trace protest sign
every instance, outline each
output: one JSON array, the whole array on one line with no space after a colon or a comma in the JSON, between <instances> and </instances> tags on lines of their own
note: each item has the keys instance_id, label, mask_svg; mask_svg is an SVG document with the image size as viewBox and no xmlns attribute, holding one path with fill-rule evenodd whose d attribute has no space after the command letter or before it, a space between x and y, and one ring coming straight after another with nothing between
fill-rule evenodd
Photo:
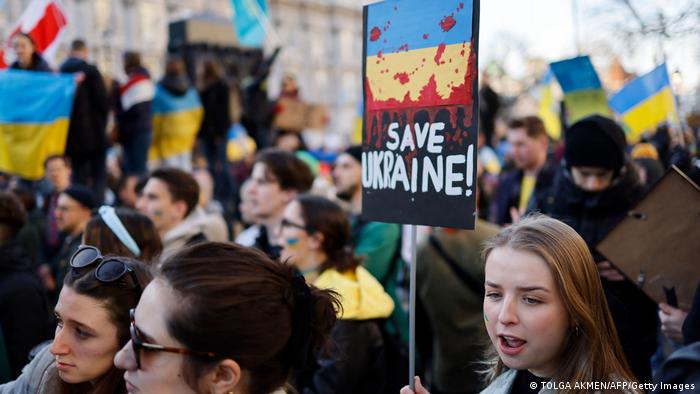
<instances>
[{"instance_id":1,"label":"protest sign","mask_svg":"<svg viewBox=\"0 0 700 394\"><path fill-rule=\"evenodd\" d=\"M597 249L603 254L633 282L637 283L644 292L656 302L667 302L666 289L673 288L680 308L689 309L700 275L700 267L697 263L697 258L700 254L700 226L698 226L698 216L700 212L700 188L674 166L627 215L598 245Z\"/></svg>"},{"instance_id":2,"label":"protest sign","mask_svg":"<svg viewBox=\"0 0 700 394\"><path fill-rule=\"evenodd\" d=\"M388 222L467 228L474 228L475 219L478 92L477 86L478 20L478 1L453 1L389 0L364 7L364 61L363 65L365 109L363 128L362 180L363 190L363 215L366 219Z\"/></svg>"}]
</instances>

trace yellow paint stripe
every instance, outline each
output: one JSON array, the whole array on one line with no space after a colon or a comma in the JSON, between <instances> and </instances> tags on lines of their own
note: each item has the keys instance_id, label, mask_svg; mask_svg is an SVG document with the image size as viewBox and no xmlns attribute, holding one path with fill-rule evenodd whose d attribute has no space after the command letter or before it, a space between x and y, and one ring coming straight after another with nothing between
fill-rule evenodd
<instances>
[{"instance_id":1,"label":"yellow paint stripe","mask_svg":"<svg viewBox=\"0 0 700 394\"><path fill-rule=\"evenodd\" d=\"M435 59L437 52L437 47L426 48L397 53L385 54L380 58L376 56L368 56L366 60L366 72L375 100L384 101L390 99L404 100L406 93L410 93L411 101L419 98L421 89L429 82L431 76L435 75L438 94L446 98L451 94L453 86L458 86L463 84L467 71L470 48L468 43L464 47L460 44L446 45L440 59L442 64L436 64ZM406 73L405 84L396 75ZM464 50L464 54L460 53Z\"/></svg>"}]
</instances>

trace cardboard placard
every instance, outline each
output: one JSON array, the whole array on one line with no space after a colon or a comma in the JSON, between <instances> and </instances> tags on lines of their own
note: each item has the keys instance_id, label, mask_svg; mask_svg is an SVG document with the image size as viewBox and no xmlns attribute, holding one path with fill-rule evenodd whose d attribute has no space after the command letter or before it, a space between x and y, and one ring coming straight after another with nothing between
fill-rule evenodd
<instances>
[{"instance_id":1,"label":"cardboard placard","mask_svg":"<svg viewBox=\"0 0 700 394\"><path fill-rule=\"evenodd\" d=\"M447 0L435 1L413 0L388 0L364 6L364 107L362 168L363 200L363 217L369 220L474 229L475 219L477 134L478 109L477 68L479 1Z\"/></svg>"},{"instance_id":2,"label":"cardboard placard","mask_svg":"<svg viewBox=\"0 0 700 394\"><path fill-rule=\"evenodd\" d=\"M675 293L680 307L688 310L700 277L700 188L674 166L627 215L596 247L603 254L633 282L638 284L642 290L656 302L667 302L665 289L675 288Z\"/></svg>"}]
</instances>

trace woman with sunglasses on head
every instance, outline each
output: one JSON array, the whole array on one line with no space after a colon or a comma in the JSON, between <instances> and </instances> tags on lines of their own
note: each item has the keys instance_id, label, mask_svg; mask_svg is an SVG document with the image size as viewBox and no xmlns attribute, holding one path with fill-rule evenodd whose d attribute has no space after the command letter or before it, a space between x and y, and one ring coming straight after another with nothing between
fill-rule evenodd
<instances>
[{"instance_id":1,"label":"woman with sunglasses on head","mask_svg":"<svg viewBox=\"0 0 700 394\"><path fill-rule=\"evenodd\" d=\"M335 319L336 300L333 293L310 286L291 267L272 260L259 250L226 243L203 242L185 248L167 259L159 266L154 280L147 288L132 315L131 326L131 340L116 355L114 364L123 369L128 391L132 393L206 393L269 394L283 387L293 367L304 363L306 359L324 346Z\"/></svg>"},{"instance_id":2,"label":"woman with sunglasses on head","mask_svg":"<svg viewBox=\"0 0 700 394\"><path fill-rule=\"evenodd\" d=\"M53 342L41 351L24 369L22 374L16 381L0 386L0 393L125 393L126 389L122 374L113 364L114 354L129 340L129 310L137 305L142 291L151 279L148 269L143 263L122 257L104 257L97 248L82 245L70 260L71 269L66 276L55 310L57 325Z\"/></svg>"},{"instance_id":3,"label":"woman with sunglasses on head","mask_svg":"<svg viewBox=\"0 0 700 394\"><path fill-rule=\"evenodd\" d=\"M289 203L285 208L279 232L279 243L282 247L281 260L291 263L306 277L307 281L320 288L331 289L339 294L342 308L339 312L339 320L331 334L335 346L329 357L321 355L317 365L298 374L295 384L302 393L373 393L382 392L386 383L387 366L385 359L385 345L380 327L393 311L394 303L378 281L361 265L350 246L350 228L347 214L335 203L325 198L311 195L301 195Z\"/></svg>"},{"instance_id":4,"label":"woman with sunglasses on head","mask_svg":"<svg viewBox=\"0 0 700 394\"><path fill-rule=\"evenodd\" d=\"M109 254L134 258L149 264L156 261L163 248L160 237L152 221L146 216L133 210L125 208L115 208L108 206L102 206L98 211L98 215L94 216L87 224L83 233L83 244L95 246L105 254Z\"/></svg>"},{"instance_id":5,"label":"woman with sunglasses on head","mask_svg":"<svg viewBox=\"0 0 700 394\"><path fill-rule=\"evenodd\" d=\"M577 383L606 383L602 393L632 393L641 392L628 384L635 382L626 362L593 259L585 242L572 228L560 221L544 216L532 216L502 230L486 243L483 253L485 264L484 322L492 344L485 362L485 376L490 385L481 394L522 393L600 393L603 386L576 387ZM416 377L416 394L428 393ZM400 393L408 394L413 392L406 386Z\"/></svg>"}]
</instances>

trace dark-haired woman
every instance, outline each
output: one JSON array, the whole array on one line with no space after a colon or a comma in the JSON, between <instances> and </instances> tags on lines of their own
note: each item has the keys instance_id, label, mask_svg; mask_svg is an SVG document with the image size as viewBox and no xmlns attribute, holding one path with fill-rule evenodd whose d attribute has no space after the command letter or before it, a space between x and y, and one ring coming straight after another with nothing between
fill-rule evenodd
<instances>
[{"instance_id":1,"label":"dark-haired woman","mask_svg":"<svg viewBox=\"0 0 700 394\"><path fill-rule=\"evenodd\" d=\"M49 65L41 55L37 48L35 43L31 36L25 33L17 33L13 39L13 47L17 56L17 60L11 64L10 68L31 71L41 71L50 72L52 71Z\"/></svg>"},{"instance_id":2,"label":"dark-haired woman","mask_svg":"<svg viewBox=\"0 0 700 394\"><path fill-rule=\"evenodd\" d=\"M288 204L284 212L279 235L279 243L283 246L282 259L291 263L301 271L309 282L320 288L331 289L339 294L342 307L338 316L339 320L332 333L334 345L329 357L321 356L317 366L307 373L301 373L296 384L300 391L306 393L373 393L382 392L385 383L386 365L384 357L384 344L380 327L393 310L394 303L378 281L366 270L354 256L350 247L350 229L347 216L338 205L322 197L303 194Z\"/></svg>"},{"instance_id":3,"label":"dark-haired woman","mask_svg":"<svg viewBox=\"0 0 700 394\"><path fill-rule=\"evenodd\" d=\"M0 393L88 393L101 394L124 393L126 389L122 374L113 364L114 354L129 340L129 310L137 304L142 291L151 279L148 268L140 262L120 257L103 257L98 249L90 246L83 246L70 258L71 269L65 278L55 311L58 322L53 342L41 351L24 369L22 374L16 381L0 386Z\"/></svg>"},{"instance_id":4,"label":"dark-haired woman","mask_svg":"<svg viewBox=\"0 0 700 394\"><path fill-rule=\"evenodd\" d=\"M154 280L146 289L131 319L131 341L115 356L115 365L126 370L125 376L128 391L134 393L214 393L269 394L283 387L292 369L323 347L335 320L336 300L331 292L308 286L292 267L274 261L258 250L225 243L202 242L186 248L168 258L161 264Z\"/></svg>"},{"instance_id":5,"label":"dark-haired woman","mask_svg":"<svg viewBox=\"0 0 700 394\"><path fill-rule=\"evenodd\" d=\"M115 208L103 205L98 211L98 215L94 216L87 224L83 236L83 244L91 245L96 247L105 253L138 259L148 264L155 262L162 251L163 247L160 237L152 221L146 216L133 210L125 208Z\"/></svg>"}]
</instances>

